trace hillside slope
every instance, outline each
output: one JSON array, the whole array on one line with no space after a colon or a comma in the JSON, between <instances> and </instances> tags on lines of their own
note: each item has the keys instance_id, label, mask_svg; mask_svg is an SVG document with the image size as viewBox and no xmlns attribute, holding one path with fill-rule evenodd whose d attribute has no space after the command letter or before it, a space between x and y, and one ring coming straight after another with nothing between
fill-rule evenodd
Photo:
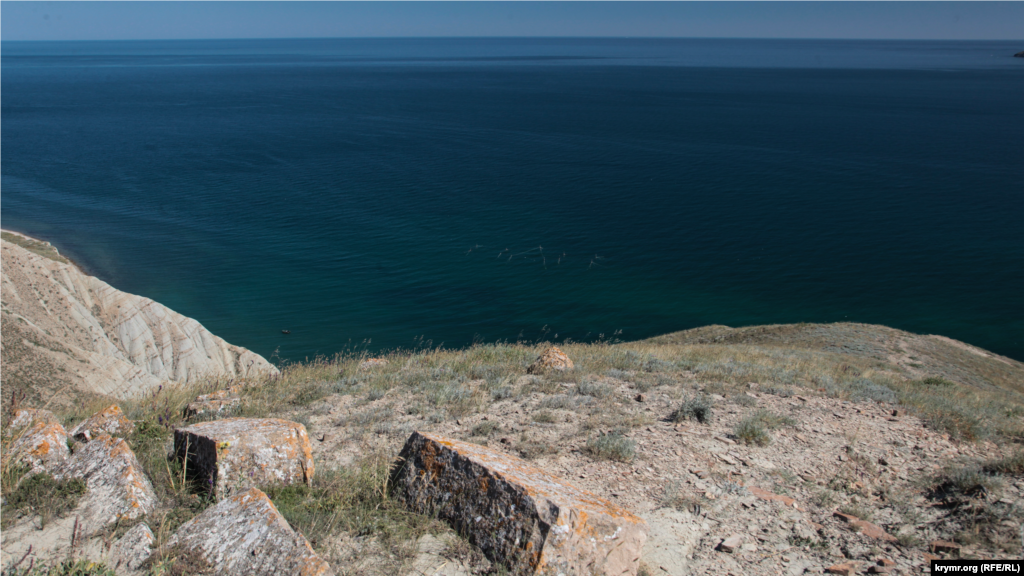
<instances>
[{"instance_id":1,"label":"hillside slope","mask_svg":"<svg viewBox=\"0 0 1024 576\"><path fill-rule=\"evenodd\" d=\"M214 376L235 377L277 372L276 368L259 355L213 335L197 321L177 313L149 299L120 291L96 278L83 273L46 244L5 232L2 241L2 304L0 310L2 325L2 349L4 401L15 391L27 393L30 398L45 398L51 407L67 406L84 396L99 394L123 399L155 388L168 381L185 381Z\"/></svg>"},{"instance_id":2,"label":"hillside slope","mask_svg":"<svg viewBox=\"0 0 1024 576\"><path fill-rule=\"evenodd\" d=\"M936 377L988 391L999 389L1024 394L1024 363L943 336L915 334L883 326L854 323L836 323L832 324L794 324L757 326L734 328L718 325L702 327L659 336L643 341L651 344L694 345L743 345L836 353L866 360L875 360L892 365L911 378Z\"/></svg>"}]
</instances>

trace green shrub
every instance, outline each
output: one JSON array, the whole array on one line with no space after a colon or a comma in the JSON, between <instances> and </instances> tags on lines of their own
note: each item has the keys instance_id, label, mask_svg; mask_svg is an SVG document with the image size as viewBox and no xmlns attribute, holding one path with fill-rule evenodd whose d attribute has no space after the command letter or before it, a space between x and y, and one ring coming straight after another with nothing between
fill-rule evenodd
<instances>
[{"instance_id":1,"label":"green shrub","mask_svg":"<svg viewBox=\"0 0 1024 576\"><path fill-rule=\"evenodd\" d=\"M536 413L532 416L533 421L540 423L552 423L556 422L556 418L554 414L547 410L543 410Z\"/></svg>"},{"instance_id":2,"label":"green shrub","mask_svg":"<svg viewBox=\"0 0 1024 576\"><path fill-rule=\"evenodd\" d=\"M991 474L1003 474L1013 476L1024 476L1024 449L1010 456L1000 459L990 460L983 464L982 468L984 472Z\"/></svg>"},{"instance_id":3,"label":"green shrub","mask_svg":"<svg viewBox=\"0 0 1024 576\"><path fill-rule=\"evenodd\" d=\"M734 435L743 443L750 445L767 446L772 440L759 419L752 417L748 417L738 423L734 429Z\"/></svg>"},{"instance_id":4,"label":"green shrub","mask_svg":"<svg viewBox=\"0 0 1024 576\"><path fill-rule=\"evenodd\" d=\"M474 427L471 431L471 436L488 436L494 432L499 430L500 428L498 424L492 421L484 421Z\"/></svg>"},{"instance_id":5,"label":"green shrub","mask_svg":"<svg viewBox=\"0 0 1024 576\"><path fill-rule=\"evenodd\" d=\"M670 420L677 423L687 420L695 420L701 423L709 423L712 415L713 403L710 398L704 395L700 395L685 400L675 412L670 416Z\"/></svg>"},{"instance_id":6,"label":"green shrub","mask_svg":"<svg viewBox=\"0 0 1024 576\"><path fill-rule=\"evenodd\" d=\"M767 410L760 409L748 418L762 424L769 429L775 429L784 426L795 426L797 421L787 416L774 413Z\"/></svg>"},{"instance_id":7,"label":"green shrub","mask_svg":"<svg viewBox=\"0 0 1024 576\"><path fill-rule=\"evenodd\" d=\"M595 457L601 459L612 460L624 462L631 462L635 456L635 442L623 435L621 431L613 431L611 433L600 435L588 441L585 450Z\"/></svg>"},{"instance_id":8,"label":"green shrub","mask_svg":"<svg viewBox=\"0 0 1024 576\"><path fill-rule=\"evenodd\" d=\"M950 465L943 469L939 474L932 478L933 493L937 496L947 500L958 500L974 497L982 497L1001 486L1003 481L997 476L986 473L982 467L972 464L964 465Z\"/></svg>"}]
</instances>

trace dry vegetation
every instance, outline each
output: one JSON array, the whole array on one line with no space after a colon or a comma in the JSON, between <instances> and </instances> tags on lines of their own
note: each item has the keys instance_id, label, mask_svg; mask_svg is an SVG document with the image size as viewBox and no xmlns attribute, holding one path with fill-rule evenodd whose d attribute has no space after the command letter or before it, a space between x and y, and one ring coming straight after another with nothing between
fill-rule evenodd
<instances>
[{"instance_id":1,"label":"dry vegetation","mask_svg":"<svg viewBox=\"0 0 1024 576\"><path fill-rule=\"evenodd\" d=\"M397 573L416 557L416 541L425 534L444 535L447 529L434 520L406 512L389 500L388 470L399 447L413 429L448 429L461 424L464 438L482 444L498 444L526 458L552 458L577 445L590 459L627 465L637 459L638 447L629 434L658 422L700 427L710 425L726 405L747 415L733 426L731 437L754 448L772 443L772 435L797 423L791 416L757 408L750 387L777 398L806 397L830 398L905 408L935 431L966 444L988 439L1002 445L1024 445L1024 400L1018 388L1024 365L994 356L982 357L969 351L971 378L957 379L962 370L948 368L963 349L938 341L928 358L941 357L943 345L956 357L910 368L892 352L918 337L882 328L853 325L753 328L740 335L721 326L632 343L558 344L575 362L574 370L526 376L526 368L547 344L488 344L461 350L429 349L385 353L386 365L361 370L366 353L352 353L284 366L278 378L247 382L235 411L214 416L279 417L304 423L320 449L314 486L265 489L293 527L301 531L339 573ZM189 387L167 387L121 406L138 425L129 441L162 500L160 510L146 519L161 543L184 522L211 504L190 487L180 466L168 459L174 426L182 425L184 406L197 395L239 383L220 381ZM920 488L959 511L958 539L1020 553L1002 523L1017 517L995 506L980 505L976 495L997 491L1004 481L1024 475L1024 455L984 461L948 461L941 475L921 475ZM856 474L865 475L874 464L851 450L849 482L838 476L826 486L814 486L814 505L824 509L841 505L869 520L872 511L857 505ZM664 505L687 509L702 503L670 486L664 489ZM675 408L654 414L634 395L667 395ZM103 406L92 402L61 414L67 423L76 422ZM793 473L780 471L774 487L778 494L801 482ZM176 557L155 558L153 573L175 573ZM921 546L917 535L900 534L901 546ZM512 414L526 413L528 426L510 424ZM446 549L461 550L465 542L449 536ZM891 493L882 500L900 503L902 495ZM916 512L909 506L898 510L910 519Z\"/></svg>"}]
</instances>

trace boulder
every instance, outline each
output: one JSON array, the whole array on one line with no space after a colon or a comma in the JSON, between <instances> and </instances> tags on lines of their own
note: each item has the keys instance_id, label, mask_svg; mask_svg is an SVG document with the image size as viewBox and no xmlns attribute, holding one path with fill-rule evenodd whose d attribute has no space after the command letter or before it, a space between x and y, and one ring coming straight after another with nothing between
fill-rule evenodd
<instances>
[{"instance_id":1,"label":"boulder","mask_svg":"<svg viewBox=\"0 0 1024 576\"><path fill-rule=\"evenodd\" d=\"M574 364L570 358L562 351L556 347L550 347L541 354L527 369L527 374L535 374L544 372L548 370L555 370L562 371L574 369Z\"/></svg>"},{"instance_id":2,"label":"boulder","mask_svg":"<svg viewBox=\"0 0 1024 576\"><path fill-rule=\"evenodd\" d=\"M68 434L75 439L84 442L90 441L95 437L102 434L113 436L126 436L134 430L134 424L125 417L119 406L111 405L75 426Z\"/></svg>"},{"instance_id":3,"label":"boulder","mask_svg":"<svg viewBox=\"0 0 1024 576\"><path fill-rule=\"evenodd\" d=\"M319 576L332 574L330 567L317 555L304 537L293 530L265 493L255 487L222 501L180 527L167 543L167 548L189 556L197 555L212 567L215 574L241 574L256 576L285 574L307 576Z\"/></svg>"},{"instance_id":4,"label":"boulder","mask_svg":"<svg viewBox=\"0 0 1024 576\"><path fill-rule=\"evenodd\" d=\"M422 432L414 432L403 448L391 476L395 497L416 512L434 515L447 521L492 560L509 566L514 574L617 575L636 574L647 527L641 518L589 492L576 487L520 459L489 448Z\"/></svg>"},{"instance_id":5,"label":"boulder","mask_svg":"<svg viewBox=\"0 0 1024 576\"><path fill-rule=\"evenodd\" d=\"M237 406L240 402L239 392L243 389L241 386L235 386L228 389L197 396L192 402L187 405L184 411L184 418L191 419L204 414L220 414L224 412L229 412Z\"/></svg>"},{"instance_id":6,"label":"boulder","mask_svg":"<svg viewBox=\"0 0 1024 576\"><path fill-rule=\"evenodd\" d=\"M71 457L53 476L59 480L79 478L86 482L87 490L73 513L81 519L83 535L90 535L121 519L128 520L140 518L154 509L157 500L151 484L128 444L122 439L102 434L80 448Z\"/></svg>"},{"instance_id":7,"label":"boulder","mask_svg":"<svg viewBox=\"0 0 1024 576\"><path fill-rule=\"evenodd\" d=\"M119 576L142 574L142 565L150 556L156 539L149 527L145 523L140 523L127 532L113 544L108 564L112 566Z\"/></svg>"},{"instance_id":8,"label":"boulder","mask_svg":"<svg viewBox=\"0 0 1024 576\"><path fill-rule=\"evenodd\" d=\"M29 466L31 474L46 471L52 472L70 458L66 431L54 415L50 411L31 409L19 409L14 414L9 426L4 432L5 439L12 443L3 457L10 462Z\"/></svg>"},{"instance_id":9,"label":"boulder","mask_svg":"<svg viewBox=\"0 0 1024 576\"><path fill-rule=\"evenodd\" d=\"M185 467L189 477L219 499L225 498L254 486L271 485L311 484L314 473L311 442L303 424L277 419L229 418L215 421L200 423L174 431L174 451Z\"/></svg>"}]
</instances>

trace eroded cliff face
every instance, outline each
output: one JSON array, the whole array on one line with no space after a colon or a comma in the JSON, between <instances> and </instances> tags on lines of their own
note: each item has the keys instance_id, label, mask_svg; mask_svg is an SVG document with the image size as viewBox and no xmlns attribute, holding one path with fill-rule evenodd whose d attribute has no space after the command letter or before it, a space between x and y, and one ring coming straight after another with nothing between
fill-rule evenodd
<instances>
[{"instance_id":1,"label":"eroded cliff face","mask_svg":"<svg viewBox=\"0 0 1024 576\"><path fill-rule=\"evenodd\" d=\"M84 393L123 398L143 393L169 381L193 381L207 376L244 377L278 370L259 355L213 335L197 321L177 313L145 297L124 293L68 264L32 252L5 240L0 241L2 256L2 336L3 390L21 389L63 405Z\"/></svg>"}]
</instances>

